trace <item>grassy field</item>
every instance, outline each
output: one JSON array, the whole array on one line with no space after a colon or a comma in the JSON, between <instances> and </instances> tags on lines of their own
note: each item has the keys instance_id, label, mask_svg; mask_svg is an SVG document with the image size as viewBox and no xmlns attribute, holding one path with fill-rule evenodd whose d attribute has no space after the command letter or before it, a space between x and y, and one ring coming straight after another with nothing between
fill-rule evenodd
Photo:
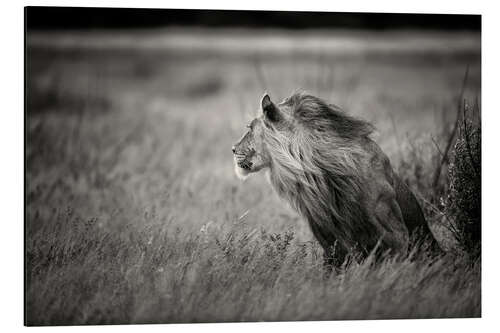
<instances>
[{"instance_id":1,"label":"grassy field","mask_svg":"<svg viewBox=\"0 0 500 333\"><path fill-rule=\"evenodd\" d=\"M255 113L264 90L278 101L300 88L318 95L375 124L378 130L374 138L389 156L394 167L416 193L441 245L453 251L453 242L439 215L447 181L445 167L437 187L432 186L432 178L455 116L457 100L466 67L470 66L465 96L470 102L480 97L480 35L464 33L394 32L335 32L293 33L281 31L212 31L175 29L158 31L30 33L27 40L26 193L26 323L34 325L205 322L231 321L478 317L481 313L480 264L456 255L429 261L411 257L387 258L381 263L366 262L346 266L343 272L324 277L321 250L304 221L275 195L261 174L241 183L233 173L231 146L244 133L246 123Z\"/></svg>"}]
</instances>

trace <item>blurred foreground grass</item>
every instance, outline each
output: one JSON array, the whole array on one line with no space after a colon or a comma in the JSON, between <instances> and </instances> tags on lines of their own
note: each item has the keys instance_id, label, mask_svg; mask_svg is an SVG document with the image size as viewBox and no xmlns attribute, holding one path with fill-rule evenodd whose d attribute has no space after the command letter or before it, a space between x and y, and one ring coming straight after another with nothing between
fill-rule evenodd
<instances>
[{"instance_id":1,"label":"blurred foreground grass","mask_svg":"<svg viewBox=\"0 0 500 333\"><path fill-rule=\"evenodd\" d=\"M416 192L442 246L453 247L439 214L447 180L445 167L438 185L433 187L432 177L455 115L456 102L466 66L470 69L465 97L471 101L480 96L480 63L479 36L467 34L411 33L352 33L312 35L278 32L176 31L160 32L29 34L27 42L26 251L27 323L31 325L64 324L190 322L225 321L467 317L480 317L480 263L454 257L431 262L413 258L388 258L377 266L369 262L347 266L344 273L323 279L321 252L304 222L273 193L261 174L241 184L233 174L231 145L241 136L265 89L278 100L301 88L341 106L353 114L371 121L379 128L375 138L390 157L393 165Z\"/></svg>"}]
</instances>

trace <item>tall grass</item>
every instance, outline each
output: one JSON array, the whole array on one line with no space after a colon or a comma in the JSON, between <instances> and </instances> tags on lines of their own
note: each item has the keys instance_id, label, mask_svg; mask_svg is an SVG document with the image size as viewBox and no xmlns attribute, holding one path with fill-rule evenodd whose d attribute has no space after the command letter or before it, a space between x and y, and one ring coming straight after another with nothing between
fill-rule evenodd
<instances>
[{"instance_id":1,"label":"tall grass","mask_svg":"<svg viewBox=\"0 0 500 333\"><path fill-rule=\"evenodd\" d=\"M185 235L164 225L131 226L119 233L102 231L95 220L81 221L69 212L55 217L55 223L28 237L28 295L27 314L30 325L149 323L278 320L309 320L460 317L480 315L480 263L466 265L463 261L446 258L429 261L410 256L401 258L391 257L375 264L370 257L362 263L351 262L340 274L333 273L326 278L323 270L321 251L315 242L298 242L293 239L293 232L270 234L263 230L240 228L237 224L224 230L209 227L199 232Z\"/></svg>"},{"instance_id":2,"label":"tall grass","mask_svg":"<svg viewBox=\"0 0 500 333\"><path fill-rule=\"evenodd\" d=\"M394 166L419 197L440 244L455 244L441 224L448 181L445 165L439 179L439 191L434 190L432 178L453 119L455 95L465 66L463 58L439 54L427 57L401 53L387 57L375 54L347 57L322 54L322 48L282 55L262 54L256 66L254 54L240 56L176 54L137 51L32 49L28 53L26 206L26 324L33 325L201 322L231 321L475 317L481 314L480 261L451 255L431 260L414 254L388 258L376 263L371 258L361 263L352 260L340 271L325 275L321 249L302 220L274 194L260 174L241 184L234 175L230 147L239 138L265 87L276 100L301 87L348 109L351 113L374 122L380 131L376 140L388 154ZM478 57L471 58L471 87L476 87L479 81ZM432 137L424 135L437 123Z\"/></svg>"}]
</instances>

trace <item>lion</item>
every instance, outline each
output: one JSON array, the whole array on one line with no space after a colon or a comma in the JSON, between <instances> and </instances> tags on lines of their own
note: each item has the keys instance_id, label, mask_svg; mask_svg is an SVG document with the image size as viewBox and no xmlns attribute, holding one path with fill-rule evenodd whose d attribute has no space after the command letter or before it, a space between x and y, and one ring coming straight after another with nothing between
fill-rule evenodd
<instances>
[{"instance_id":1,"label":"lion","mask_svg":"<svg viewBox=\"0 0 500 333\"><path fill-rule=\"evenodd\" d=\"M381 149L370 137L375 128L370 123L345 114L339 107L329 104L317 97L299 91L276 106L267 93L261 98L260 106L262 113L249 123L248 130L232 148L236 174L241 179L265 169L271 184L280 197L286 200L308 223L313 234L324 250L325 263L338 267L343 263L347 254L354 254L358 257L364 258L373 251L404 253L408 248L411 236L417 232L435 242L418 202L409 188L395 173L388 158Z\"/></svg>"}]
</instances>

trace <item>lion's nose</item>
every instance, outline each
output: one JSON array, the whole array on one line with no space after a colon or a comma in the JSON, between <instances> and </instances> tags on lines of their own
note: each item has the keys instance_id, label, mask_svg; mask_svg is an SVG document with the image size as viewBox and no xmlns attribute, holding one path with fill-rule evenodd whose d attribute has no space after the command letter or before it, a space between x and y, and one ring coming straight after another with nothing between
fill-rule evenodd
<instances>
[{"instance_id":1,"label":"lion's nose","mask_svg":"<svg viewBox=\"0 0 500 333\"><path fill-rule=\"evenodd\" d=\"M232 151L234 155L236 153L236 149L235 146L232 146Z\"/></svg>"}]
</instances>

